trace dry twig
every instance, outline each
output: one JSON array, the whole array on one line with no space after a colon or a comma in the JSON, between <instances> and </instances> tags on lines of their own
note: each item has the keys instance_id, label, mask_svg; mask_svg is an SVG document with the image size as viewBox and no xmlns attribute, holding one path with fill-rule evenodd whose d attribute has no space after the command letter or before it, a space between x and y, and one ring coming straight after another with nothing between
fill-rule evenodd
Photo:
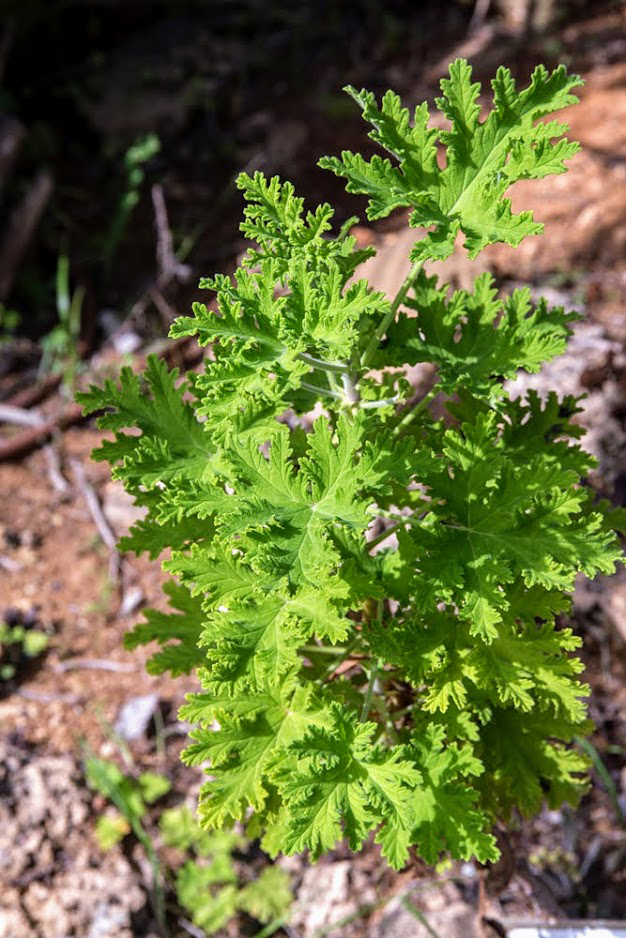
<instances>
[{"instance_id":1,"label":"dry twig","mask_svg":"<svg viewBox=\"0 0 626 938\"><path fill-rule=\"evenodd\" d=\"M26 409L38 404L58 388L62 380L62 375L60 373L48 376L45 380L39 383L30 383L22 387L8 398L5 403L12 406Z\"/></svg>"},{"instance_id":2,"label":"dry twig","mask_svg":"<svg viewBox=\"0 0 626 938\"><path fill-rule=\"evenodd\" d=\"M121 563L118 551L116 538L103 513L97 494L88 481L82 464L77 460L71 460L70 465L77 485L84 498L92 518L95 524L101 539L110 552L109 577L112 582L116 583L119 579L121 568Z\"/></svg>"},{"instance_id":3,"label":"dry twig","mask_svg":"<svg viewBox=\"0 0 626 938\"><path fill-rule=\"evenodd\" d=\"M41 703L53 703L60 702L74 705L82 702L84 698L80 695L71 693L50 693L37 691L27 688L19 688L16 694L26 700Z\"/></svg>"},{"instance_id":4,"label":"dry twig","mask_svg":"<svg viewBox=\"0 0 626 938\"><path fill-rule=\"evenodd\" d=\"M155 280L135 303L131 309L127 320L141 318L145 313L151 302L155 304L163 316L163 310L155 298L165 301L161 293L174 279L184 283L189 280L192 271L191 267L181 262L176 256L173 246L173 240L169 223L162 186L157 184L153 186L151 191L155 217L155 222L157 233L157 245L156 250L158 274Z\"/></svg>"},{"instance_id":5,"label":"dry twig","mask_svg":"<svg viewBox=\"0 0 626 938\"><path fill-rule=\"evenodd\" d=\"M36 410L29 410L9 404L0 403L0 422L9 423L22 426L35 427L40 427L44 421L44 419L40 412Z\"/></svg>"},{"instance_id":6,"label":"dry twig","mask_svg":"<svg viewBox=\"0 0 626 938\"><path fill-rule=\"evenodd\" d=\"M163 277L173 278L186 283L191 273L191 268L178 260L173 247L173 239L169 223L162 185L157 184L152 187L151 193L155 216L155 222L157 230L157 262L159 274L157 284L162 286L161 281Z\"/></svg>"},{"instance_id":7,"label":"dry twig","mask_svg":"<svg viewBox=\"0 0 626 938\"><path fill-rule=\"evenodd\" d=\"M55 432L63 429L84 419L82 406L76 404L68 406L52 417L46 419L38 426L30 427L23 432L0 442L0 462L20 457L42 444Z\"/></svg>"},{"instance_id":8,"label":"dry twig","mask_svg":"<svg viewBox=\"0 0 626 938\"><path fill-rule=\"evenodd\" d=\"M71 487L63 475L61 467L61 461L59 455L58 450L54 444L50 443L44 447L44 451L47 463L48 474L52 487L62 496L66 496L71 492Z\"/></svg>"},{"instance_id":9,"label":"dry twig","mask_svg":"<svg viewBox=\"0 0 626 938\"><path fill-rule=\"evenodd\" d=\"M64 673L73 670L98 670L125 673L131 673L137 671L137 667L132 664L105 659L77 658L73 658L68 660L60 662L54 665L54 670L60 673Z\"/></svg>"}]
</instances>

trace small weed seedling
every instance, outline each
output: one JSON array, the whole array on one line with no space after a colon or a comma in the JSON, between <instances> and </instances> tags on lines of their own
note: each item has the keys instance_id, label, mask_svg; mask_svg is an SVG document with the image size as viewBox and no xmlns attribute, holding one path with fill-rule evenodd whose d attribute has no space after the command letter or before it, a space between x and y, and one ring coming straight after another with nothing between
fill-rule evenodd
<instances>
[{"instance_id":1,"label":"small weed seedling","mask_svg":"<svg viewBox=\"0 0 626 938\"><path fill-rule=\"evenodd\" d=\"M48 645L49 639L48 634L39 628L33 627L29 621L20 621L18 616L18 621L7 622L0 620L0 697L3 691L2 682L11 682L18 674L20 670L27 662L37 658L44 653Z\"/></svg>"},{"instance_id":2,"label":"small weed seedling","mask_svg":"<svg viewBox=\"0 0 626 938\"><path fill-rule=\"evenodd\" d=\"M142 185L145 179L144 165L160 151L160 142L156 134L147 134L138 138L126 151L124 155L121 188L112 222L106 234L102 240L102 259L105 270L110 270L114 259L121 244L130 218L140 199Z\"/></svg>"},{"instance_id":3,"label":"small weed seedling","mask_svg":"<svg viewBox=\"0 0 626 938\"><path fill-rule=\"evenodd\" d=\"M75 383L79 365L79 347L82 308L85 292L83 287L78 287L70 295L70 270L68 255L62 254L58 257L56 277L56 303L59 323L41 340L42 355L39 374L58 373L62 374L64 388L72 394L75 389Z\"/></svg>"},{"instance_id":4,"label":"small weed seedling","mask_svg":"<svg viewBox=\"0 0 626 938\"><path fill-rule=\"evenodd\" d=\"M208 935L216 933L242 910L262 924L278 923L286 917L292 898L288 875L277 866L266 866L255 879L242 882L232 855L234 851L245 849L248 844L241 834L231 831L206 832L198 825L188 805L162 810L159 820L160 835L164 845L177 850L180 858L175 870L159 859L156 845L149 832L148 817L149 808L170 790L169 780L152 772L143 773L136 778L122 772L115 763L92 757L85 762L88 783L116 807L99 816L95 833L101 848L106 851L132 832L143 846L152 865L154 891L161 914L161 923L165 923L165 905L162 882L175 872L175 890L178 902L190 915L194 924Z\"/></svg>"},{"instance_id":5,"label":"small weed seedling","mask_svg":"<svg viewBox=\"0 0 626 938\"><path fill-rule=\"evenodd\" d=\"M210 935L222 929L240 911L245 912L260 923L268 925L285 921L292 899L288 874L276 865L266 865L256 878L244 883L239 878L233 858L233 851L245 849L248 844L243 836L232 830L206 832L198 825L187 805L164 811L159 822L164 844L176 848L189 857L179 868L176 878L176 891L178 900L191 916L193 923Z\"/></svg>"},{"instance_id":6,"label":"small weed seedling","mask_svg":"<svg viewBox=\"0 0 626 938\"><path fill-rule=\"evenodd\" d=\"M132 775L125 774L115 763L90 755L85 759L85 770L87 782L93 790L98 792L113 805L114 809L102 815L97 821L95 835L103 851L109 849L132 832L143 848L151 867L152 875L152 893L151 897L154 913L162 934L167 935L165 900L163 886L163 873L153 841L145 826L149 806L165 795L170 789L169 780L164 776L150 772L141 773L136 780Z\"/></svg>"},{"instance_id":7,"label":"small weed seedling","mask_svg":"<svg viewBox=\"0 0 626 938\"><path fill-rule=\"evenodd\" d=\"M403 867L413 846L429 864L444 855L488 861L497 858L493 821L577 799L585 787L586 757L569 744L588 729L577 637L554 621L567 608L577 572L611 574L622 557L609 513L582 481L594 461L580 446L574 397L510 399L505 383L521 369L531 373L564 350L576 314L532 300L526 287L500 298L490 274L479 275L471 291L453 291L423 266L448 257L459 239L471 258L496 241L514 246L543 229L528 210L514 215L506 192L515 181L562 173L579 146L563 137L568 127L549 115L575 102L580 78L539 66L521 92L506 67L497 69L491 111L481 119L480 91L465 60L456 60L442 84L435 127L424 103L411 116L391 90L379 104L372 93L348 89L371 126L370 137L388 153L368 160L352 152L322 159L321 166L347 179L347 191L367 196L371 221L407 207L416 232L411 271L393 299L376 292L356 272L373 249L359 250L349 232L354 218L332 237L333 208L326 204L306 213L290 182L242 174L237 181L247 202L241 231L252 244L234 278L219 274L200 283L216 295L216 311L199 304L172 325L172 337L195 336L214 353L201 372L184 378L153 357L142 376L123 369L119 386L111 381L80 396L87 413L104 409L99 426L113 433L96 452L148 512L121 546L154 557L168 550L170 615L154 611L127 636L127 647L158 641L150 672L197 673L203 689L189 697L181 717L197 725L184 759L209 767L199 806L202 826L222 830L241 820L271 855L308 850L314 859L345 837L355 851L371 833L392 866ZM436 387L415 406L405 368L423 361L437 365ZM427 405L436 393L446 402L446 419L434 418Z\"/></svg>"},{"instance_id":8,"label":"small weed seedling","mask_svg":"<svg viewBox=\"0 0 626 938\"><path fill-rule=\"evenodd\" d=\"M21 314L16 310L7 307L0 302L0 349L5 345L11 342L17 329L21 322Z\"/></svg>"}]
</instances>

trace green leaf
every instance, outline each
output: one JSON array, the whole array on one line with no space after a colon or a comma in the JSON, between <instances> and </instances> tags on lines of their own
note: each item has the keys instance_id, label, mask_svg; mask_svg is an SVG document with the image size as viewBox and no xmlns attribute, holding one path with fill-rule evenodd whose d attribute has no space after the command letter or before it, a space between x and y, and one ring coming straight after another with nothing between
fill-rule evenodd
<instances>
[{"instance_id":1,"label":"green leaf","mask_svg":"<svg viewBox=\"0 0 626 938\"><path fill-rule=\"evenodd\" d=\"M588 779L583 775L589 767L586 758L564 744L572 741L574 734L589 732L588 721L580 720L576 723L565 718L535 711L530 714L510 709L494 711L490 720L481 730L482 747L484 752L485 780L489 785L488 803L496 803L502 811L508 813L515 806L527 816L537 811L546 799L551 808L559 808L565 801L575 806L588 787Z\"/></svg>"},{"instance_id":2,"label":"green leaf","mask_svg":"<svg viewBox=\"0 0 626 938\"><path fill-rule=\"evenodd\" d=\"M218 541L228 541L245 562L250 557L248 570L275 588L286 578L291 590L301 586L315 588L337 568L341 559L332 541L332 533L340 526L357 532L365 530L370 520L367 510L374 497L362 496L362 492L373 492L383 486L385 480L404 472L401 452L368 445L361 454L362 422L349 420L341 415L335 435L326 418L317 419L309 436L307 453L300 458L298 472L294 464L287 428L281 428L272 438L268 459L251 441L233 442L226 458L229 465L228 484L234 491L230 492L213 486L197 486L188 497L174 496L172 511L196 513L200 518L212 517L218 529ZM213 575L213 566L209 552L205 562L202 551L192 551L190 557L176 557L167 568L195 583L197 589L208 586ZM208 580L204 579L199 570L201 565L208 569Z\"/></svg>"},{"instance_id":3,"label":"green leaf","mask_svg":"<svg viewBox=\"0 0 626 938\"><path fill-rule=\"evenodd\" d=\"M528 588L538 585L547 590L573 591L576 574L612 573L622 553L604 527L602 516L592 510L587 492L577 486L579 478L575 470L556 461L548 443L534 456L528 450L524 462L516 462L507 451L507 430L500 430L502 418L493 411L477 416L474 423L444 432L443 455L449 472L425 474L421 480L427 486L431 500L430 511L421 521L412 522L408 534L401 534L401 551L409 563L416 563L416 594L422 608L433 608L439 601L456 605L461 618L469 623L471 633L490 643L498 634L498 624L510 608L509 586L521 579Z\"/></svg>"},{"instance_id":4,"label":"green leaf","mask_svg":"<svg viewBox=\"0 0 626 938\"><path fill-rule=\"evenodd\" d=\"M140 786L136 780L124 774L116 764L96 757L92 757L86 760L86 777L89 785L114 804L136 833L141 830L141 822L147 812L147 806Z\"/></svg>"},{"instance_id":5,"label":"green leaf","mask_svg":"<svg viewBox=\"0 0 626 938\"><path fill-rule=\"evenodd\" d=\"M346 617L341 615L335 602L345 599L346 587L338 581L326 589L303 587L293 595L276 590L264 594L256 592L249 603L234 602L228 609L218 610L210 616L200 641L206 648L206 668L212 680L235 693L247 686L257 690L269 684L275 685L298 664L298 648L314 635L336 643L346 639L350 622Z\"/></svg>"},{"instance_id":6,"label":"green leaf","mask_svg":"<svg viewBox=\"0 0 626 938\"><path fill-rule=\"evenodd\" d=\"M205 617L201 602L190 594L188 589L170 580L163 588L175 613L166 613L152 609L144 611L145 621L138 624L124 636L124 646L130 650L155 641L161 646L161 650L152 655L146 666L149 673L158 674L168 671L175 677L181 674L187 674L203 663L204 653L197 647Z\"/></svg>"},{"instance_id":7,"label":"green leaf","mask_svg":"<svg viewBox=\"0 0 626 938\"><path fill-rule=\"evenodd\" d=\"M201 722L202 728L192 731L193 742L185 751L182 758L189 764L197 764L210 760L210 780L203 786L200 803L201 824L207 827L227 826L242 817L249 806L261 812L268 798L271 771L285 749L304 734L309 726L322 722L324 713L312 699L312 686L297 686L296 674L286 676L281 686L255 694L250 693L241 698L220 697L213 693L191 695L181 713L181 718ZM216 719L220 729L211 728Z\"/></svg>"},{"instance_id":8,"label":"green leaf","mask_svg":"<svg viewBox=\"0 0 626 938\"><path fill-rule=\"evenodd\" d=\"M382 218L398 207L412 207L411 226L433 228L413 248L411 260L444 259L452 252L457 233L462 230L469 256L473 258L487 245L498 241L517 246L525 236L540 233L544 227L534 221L531 211L513 215L506 191L521 178L538 178L565 171L564 161L571 158L579 148L577 143L569 143L563 136L569 127L556 121L544 122L541 118L577 101L571 90L583 84L579 76L569 76L562 65L549 74L541 64L535 68L529 86L518 93L509 69L500 66L493 82L493 107L484 120L480 121L480 85L471 81L472 69L463 58L450 65L449 77L441 81L442 96L435 103L450 123L449 129L428 128L429 114L426 103L415 109L413 121L396 94L388 90L379 109L373 93L348 86L346 90L362 108L364 119L374 126L369 136L388 151L397 163L375 156L369 160L345 150L340 158L324 157L318 164L347 179L347 191L368 195L368 218ZM445 167L440 169L436 155L438 142L445 146Z\"/></svg>"},{"instance_id":9,"label":"green leaf","mask_svg":"<svg viewBox=\"0 0 626 938\"><path fill-rule=\"evenodd\" d=\"M577 314L565 313L562 308L549 309L543 299L532 309L529 288L515 290L507 299L498 298L493 278L488 272L477 277L473 293L458 289L448 300L448 285L438 286L437 277L428 277L421 272L406 303L414 312L410 315L402 313L387 331L387 341L375 365L397 364L400 360L412 365L421 362L432 362L437 365L438 389L445 394L451 394L464 387L475 397L498 398L505 394L501 379L515 378L520 368L533 374L547 361L563 352L569 335L568 323L578 318Z\"/></svg>"},{"instance_id":10,"label":"green leaf","mask_svg":"<svg viewBox=\"0 0 626 938\"><path fill-rule=\"evenodd\" d=\"M422 771L424 780L414 803L415 819L414 838L424 859L434 864L443 850L455 857L467 859L474 857L481 862L495 861L499 855L494 837L489 831L490 824L488 816L477 807L478 792L463 779L482 773L482 766L473 755L469 746L445 745L443 728L431 725L423 735L416 734L412 741L417 753L416 761Z\"/></svg>"},{"instance_id":11,"label":"green leaf","mask_svg":"<svg viewBox=\"0 0 626 938\"><path fill-rule=\"evenodd\" d=\"M147 804L151 804L161 798L171 790L171 782L163 775L151 772L144 772L138 778L137 782L143 798Z\"/></svg>"},{"instance_id":12,"label":"green leaf","mask_svg":"<svg viewBox=\"0 0 626 938\"><path fill-rule=\"evenodd\" d=\"M197 335L200 345L212 344L212 359L194 381L194 388L203 401L198 410L215 438L230 437L234 430L249 430L254 441L262 443L262 433L270 431L275 417L288 408L290 400L318 361L348 370L338 359L349 359L359 339L358 323L366 317L383 317L390 305L381 293L373 293L365 281L349 282L355 269L372 251L356 251L354 238L341 233L338 238L327 237L333 212L328 205L319 206L313 213L303 214L303 201L294 195L293 185L255 173L252 178L242 174L237 182L248 200L242 232L259 246L250 250L232 279L222 274L201 280L201 286L216 293L216 310L196 302L193 317L179 317L169 333L175 338ZM251 411L264 414L260 424L242 425L242 418Z\"/></svg>"},{"instance_id":13,"label":"green leaf","mask_svg":"<svg viewBox=\"0 0 626 938\"><path fill-rule=\"evenodd\" d=\"M332 847L345 835L352 849L358 849L371 830L383 825L378 837L385 854L393 866L400 867L406 861L410 840L411 794L421 780L420 772L405 757L405 748L387 750L371 742L376 726L372 723L359 723L354 715L333 704L325 725L311 727L304 738L292 743L291 750L297 758L297 763L279 769L276 778L282 797L289 806L289 817L284 828L283 848L287 854L308 848L314 860Z\"/></svg>"},{"instance_id":14,"label":"green leaf","mask_svg":"<svg viewBox=\"0 0 626 938\"><path fill-rule=\"evenodd\" d=\"M293 900L290 884L290 876L276 864L264 868L256 879L244 886L239 892L237 902L239 907L261 923L269 923L286 915Z\"/></svg>"},{"instance_id":15,"label":"green leaf","mask_svg":"<svg viewBox=\"0 0 626 938\"><path fill-rule=\"evenodd\" d=\"M130 826L125 818L117 812L114 813L102 815L96 820L95 829L95 834L97 842L101 849L106 852L122 841L125 836L130 832Z\"/></svg>"},{"instance_id":16,"label":"green leaf","mask_svg":"<svg viewBox=\"0 0 626 938\"><path fill-rule=\"evenodd\" d=\"M89 392L79 393L77 399L87 415L105 409L104 415L98 418L98 427L115 432L115 440L104 442L92 455L94 459L119 464L116 476L128 485L152 488L156 485L186 478L199 480L211 476L213 454L206 428L198 421L193 407L185 399L186 383L177 384L178 369L169 370L164 361L153 355L148 357L146 370L142 376L135 375L128 366L121 369L119 386L108 378L102 389L92 386ZM141 435L121 433L122 428L138 428Z\"/></svg>"},{"instance_id":17,"label":"green leaf","mask_svg":"<svg viewBox=\"0 0 626 938\"><path fill-rule=\"evenodd\" d=\"M176 882L176 891L179 902L190 913L193 923L204 930L209 936L221 930L236 915L238 890L236 884L230 884L214 890L209 889L214 882L211 866L203 866L193 861L187 861L178 872Z\"/></svg>"}]
</instances>

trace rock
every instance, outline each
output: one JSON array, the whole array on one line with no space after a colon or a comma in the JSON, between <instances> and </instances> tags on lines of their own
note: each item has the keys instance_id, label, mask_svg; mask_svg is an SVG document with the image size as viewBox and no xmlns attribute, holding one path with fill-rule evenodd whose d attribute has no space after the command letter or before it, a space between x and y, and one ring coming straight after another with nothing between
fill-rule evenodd
<instances>
[{"instance_id":1,"label":"rock","mask_svg":"<svg viewBox=\"0 0 626 938\"><path fill-rule=\"evenodd\" d=\"M302 938L312 938L321 931L351 915L356 915L358 907L354 898L350 898L350 874L352 863L347 860L331 862L321 862L305 870L293 911L290 923Z\"/></svg>"},{"instance_id":2,"label":"rock","mask_svg":"<svg viewBox=\"0 0 626 938\"><path fill-rule=\"evenodd\" d=\"M96 907L90 929L87 938L112 938L119 934L119 928L127 924L127 912L114 900L107 902L99 902Z\"/></svg>"},{"instance_id":3,"label":"rock","mask_svg":"<svg viewBox=\"0 0 626 938\"><path fill-rule=\"evenodd\" d=\"M409 890L403 895L397 896L386 904L377 920L371 923L368 933L368 938L432 938L433 934L448 938L480 938L477 926L476 913L472 906L462 900L456 888L450 883L442 883L439 888L417 897L415 890Z\"/></svg>"},{"instance_id":4,"label":"rock","mask_svg":"<svg viewBox=\"0 0 626 938\"><path fill-rule=\"evenodd\" d=\"M114 727L116 732L127 741L139 739L146 733L148 726L158 706L159 699L156 693L136 696L127 701L121 709Z\"/></svg>"}]
</instances>

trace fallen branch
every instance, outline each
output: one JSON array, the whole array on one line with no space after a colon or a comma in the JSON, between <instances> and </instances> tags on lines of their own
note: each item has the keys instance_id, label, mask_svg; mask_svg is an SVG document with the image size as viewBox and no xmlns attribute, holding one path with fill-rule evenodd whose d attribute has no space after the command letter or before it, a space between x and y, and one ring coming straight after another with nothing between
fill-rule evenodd
<instances>
[{"instance_id":1,"label":"fallen branch","mask_svg":"<svg viewBox=\"0 0 626 938\"><path fill-rule=\"evenodd\" d=\"M76 404L71 404L55 415L47 419L41 424L0 442L0 462L18 458L46 442L52 434L59 430L63 430L70 426L84 419L82 407Z\"/></svg>"},{"instance_id":2,"label":"fallen branch","mask_svg":"<svg viewBox=\"0 0 626 938\"><path fill-rule=\"evenodd\" d=\"M9 404L0 403L0 422L10 423L22 426L35 427L39 427L43 424L44 419L40 412L35 410L29 410Z\"/></svg>"},{"instance_id":3,"label":"fallen branch","mask_svg":"<svg viewBox=\"0 0 626 938\"><path fill-rule=\"evenodd\" d=\"M62 376L59 372L58 374L48 376L43 382L29 385L16 392L5 403L14 407L29 408L39 403L45 399L58 388L62 380Z\"/></svg>"}]
</instances>

